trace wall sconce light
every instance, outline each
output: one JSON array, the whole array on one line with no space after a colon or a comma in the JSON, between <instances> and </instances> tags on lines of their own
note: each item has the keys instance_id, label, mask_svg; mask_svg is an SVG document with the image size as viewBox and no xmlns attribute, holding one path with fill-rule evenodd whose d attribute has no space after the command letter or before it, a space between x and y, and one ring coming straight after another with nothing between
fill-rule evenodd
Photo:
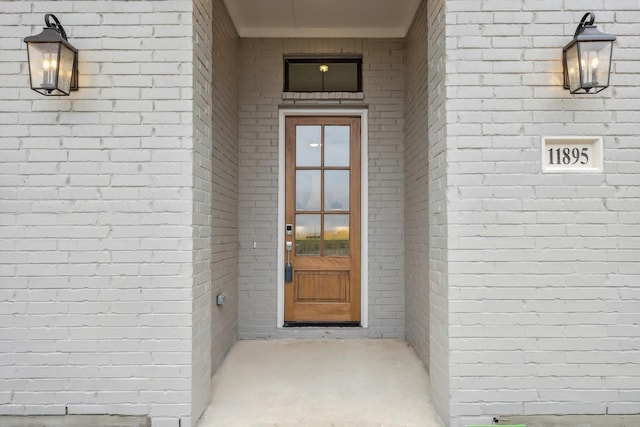
<instances>
[{"instance_id":1,"label":"wall sconce light","mask_svg":"<svg viewBox=\"0 0 640 427\"><path fill-rule=\"evenodd\" d=\"M324 91L325 81L325 72L326 74L329 70L329 66L326 64L320 64L319 66L319 70L321 73L321 90Z\"/></svg>"},{"instance_id":2,"label":"wall sconce light","mask_svg":"<svg viewBox=\"0 0 640 427\"><path fill-rule=\"evenodd\" d=\"M616 39L616 36L600 32L594 24L595 15L590 12L583 16L575 32L573 40L563 48L564 89L569 89L572 94L595 94L605 89L609 84L613 43Z\"/></svg>"},{"instance_id":3,"label":"wall sconce light","mask_svg":"<svg viewBox=\"0 0 640 427\"><path fill-rule=\"evenodd\" d=\"M68 96L71 90L78 90L78 50L68 42L66 33L59 21L53 14L45 14L45 26L40 34L27 37L23 40L27 45L31 88L36 91L46 96Z\"/></svg>"}]
</instances>

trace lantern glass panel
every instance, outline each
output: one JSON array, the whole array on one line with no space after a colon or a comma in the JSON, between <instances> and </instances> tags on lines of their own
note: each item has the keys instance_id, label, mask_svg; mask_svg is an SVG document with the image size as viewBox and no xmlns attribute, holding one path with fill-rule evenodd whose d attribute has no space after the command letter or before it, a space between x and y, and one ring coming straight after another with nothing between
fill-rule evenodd
<instances>
[{"instance_id":1,"label":"lantern glass panel","mask_svg":"<svg viewBox=\"0 0 640 427\"><path fill-rule=\"evenodd\" d=\"M581 82L580 73L581 73L579 57L578 52L578 47L577 42L567 49L566 54L566 67L567 76L569 84L569 88L572 94L573 93L581 88Z\"/></svg>"},{"instance_id":2,"label":"lantern glass panel","mask_svg":"<svg viewBox=\"0 0 640 427\"><path fill-rule=\"evenodd\" d=\"M28 48L31 83L31 87L35 89L53 90L56 87L57 79L56 71L58 66L59 51L60 43L28 43Z\"/></svg>"},{"instance_id":3,"label":"lantern glass panel","mask_svg":"<svg viewBox=\"0 0 640 427\"><path fill-rule=\"evenodd\" d=\"M610 62L612 47L612 42L608 41L601 41L597 42L579 42L581 77L581 86L586 90L608 87L609 81Z\"/></svg>"},{"instance_id":4,"label":"lantern glass panel","mask_svg":"<svg viewBox=\"0 0 640 427\"><path fill-rule=\"evenodd\" d=\"M58 81L58 90L66 94L70 94L70 89L72 78L74 59L74 52L68 47L64 45L61 45L59 64Z\"/></svg>"}]
</instances>

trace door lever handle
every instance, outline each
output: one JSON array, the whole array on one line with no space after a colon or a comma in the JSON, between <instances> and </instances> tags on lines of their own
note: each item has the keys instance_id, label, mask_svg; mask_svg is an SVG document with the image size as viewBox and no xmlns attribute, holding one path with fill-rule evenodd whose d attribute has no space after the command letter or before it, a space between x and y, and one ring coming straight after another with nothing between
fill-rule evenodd
<instances>
[{"instance_id":1,"label":"door lever handle","mask_svg":"<svg viewBox=\"0 0 640 427\"><path fill-rule=\"evenodd\" d=\"M292 242L287 240L286 244L287 258L287 262L285 268L285 282L292 282L293 279L292 274L291 254L292 246Z\"/></svg>"}]
</instances>

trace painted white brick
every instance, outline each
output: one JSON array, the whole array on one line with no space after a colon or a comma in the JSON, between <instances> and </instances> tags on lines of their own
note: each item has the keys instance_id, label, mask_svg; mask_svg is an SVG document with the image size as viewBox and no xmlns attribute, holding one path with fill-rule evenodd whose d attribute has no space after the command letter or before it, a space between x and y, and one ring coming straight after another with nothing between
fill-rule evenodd
<instances>
[{"instance_id":1,"label":"painted white brick","mask_svg":"<svg viewBox=\"0 0 640 427\"><path fill-rule=\"evenodd\" d=\"M635 290L638 268L637 133L638 64L637 1L567 1L562 10L552 0L449 0L423 3L407 41L327 40L244 40L235 64L238 43L221 2L185 1L55 2L73 42L82 49L80 90L67 99L46 100L25 88L23 25L37 27L53 2L2 2L2 46L0 122L3 127L0 196L3 228L0 273L13 298L0 308L11 352L0 356L0 368L22 404L0 393L0 413L34 414L74 412L152 413L155 425L191 425L204 405L209 370L215 368L237 333L235 305L241 305L240 330L245 337L273 337L275 324L274 261L277 149L277 106L281 101L281 52L312 53L347 51L365 54L366 98L370 107L371 225L380 232L370 241L370 336L408 336L430 367L435 406L451 426L488 422L499 413L637 413L638 294ZM570 37L586 5L596 12L602 30L620 35L616 45L612 88L595 97L572 97L560 88L558 50ZM539 136L587 134L605 135L605 173L593 175L541 175L538 166ZM113 403L111 381L141 374L165 378L152 384L146 379L132 380L135 387L149 391L146 404ZM227 291L232 303L220 309L211 305L212 291ZM160 393L178 385L175 405L160 406ZM217 74L241 74L240 106L235 110L238 80L232 75L212 82L210 68ZM67 406L42 401L45 390L64 397ZM101 388L95 396L85 393L89 378ZM240 290L234 294L238 262L241 268ZM152 351L179 352L159 357ZM189 391L200 399L192 406ZM255 72L272 80L252 78Z\"/></svg>"},{"instance_id":2,"label":"painted white brick","mask_svg":"<svg viewBox=\"0 0 640 427\"><path fill-rule=\"evenodd\" d=\"M238 266L239 254L238 217L238 184L239 150L238 146L239 94L239 55L240 41L222 1L214 1L213 6L213 47L212 68L216 79L212 82L213 134L214 143L212 148L213 198L211 203L212 215L211 268L215 273L212 282L211 296L214 301L211 305L212 332L211 359L211 368L213 372L219 368L225 355L238 336ZM215 299L218 294L227 294L227 303L222 306L215 305Z\"/></svg>"},{"instance_id":3,"label":"painted white brick","mask_svg":"<svg viewBox=\"0 0 640 427\"><path fill-rule=\"evenodd\" d=\"M206 233L210 218L193 201L192 186L206 193L209 187L198 184L192 167L198 155L208 156L200 147L210 143L210 117L197 111L205 126L193 121L195 109L208 110L210 72L198 75L191 64L197 56L210 66L211 46L211 5L181 1L129 1L117 6L109 2L2 2L2 62L0 69L3 85L0 121L3 126L1 182L12 186L2 190L3 238L2 266L3 284L13 289L12 302L1 304L12 320L5 338L11 352L1 359L0 369L10 371L12 398L0 405L2 414L47 414L82 413L159 414L161 421L176 427L181 418L186 426L196 419L208 392L209 348L206 325L191 336L192 315L208 323L208 310L194 312L189 303L193 287L197 296L206 299L210 275L193 276L192 265L210 265L209 240L196 244L204 250L192 253L194 221ZM40 28L43 14L53 9L64 24L72 43L80 49L80 90L66 99L46 99L27 88L23 37L27 35L24 24ZM167 406L167 383L148 381L154 377L176 378L184 381ZM195 99L194 81L203 82L204 97ZM181 351L163 358L155 358L151 351ZM198 383L192 383L191 366L204 366L197 374ZM192 406L191 388L197 389L200 403ZM203 45L192 47L196 30ZM128 380L127 386L118 386L111 379ZM141 401L138 393L124 390L147 390ZM91 385L73 378L91 378ZM4 247L17 250L5 256Z\"/></svg>"},{"instance_id":4,"label":"painted white brick","mask_svg":"<svg viewBox=\"0 0 640 427\"><path fill-rule=\"evenodd\" d=\"M447 70L451 73L447 80L448 160L448 182L451 198L448 207L448 227L453 244L448 251L451 386L450 425L487 424L492 416L521 413L528 414L611 413L612 408L633 407L634 397L624 395L628 384L638 381L637 361L632 354L639 349L634 320L619 321L637 311L637 297L621 298L630 287L625 279L636 274L637 232L634 221L623 223L621 212L637 210L633 162L625 173L625 156L618 157L614 141L637 132L635 121L615 123L619 114L638 112L637 94L622 95L623 87L632 84L625 79L637 61L640 36L616 16L637 12L637 6L630 3L611 4L599 1L588 2L589 10L595 11L600 29L616 34L626 33L624 44L615 44L621 71L612 76L613 87L595 97L575 98L561 88L560 49L571 37L586 3L569 1L561 10L551 1L524 1L512 12L489 12L504 3L483 0L476 10L464 10L465 0L447 1ZM605 135L605 174L542 175L539 163L539 139L540 135ZM470 59L484 59L483 87L473 87L467 74L473 71ZM494 22L480 29L490 46L466 42L481 22ZM470 114L484 114L481 132L473 133L469 121L460 120ZM637 143L625 147L633 157ZM616 186L631 190L625 197ZM620 383L610 383L613 377L626 379Z\"/></svg>"}]
</instances>

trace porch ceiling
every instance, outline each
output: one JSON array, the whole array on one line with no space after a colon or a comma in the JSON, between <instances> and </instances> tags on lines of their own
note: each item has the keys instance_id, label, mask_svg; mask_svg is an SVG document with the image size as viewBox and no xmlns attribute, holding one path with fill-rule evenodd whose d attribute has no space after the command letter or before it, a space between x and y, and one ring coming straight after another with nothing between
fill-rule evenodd
<instances>
[{"instance_id":1,"label":"porch ceiling","mask_svg":"<svg viewBox=\"0 0 640 427\"><path fill-rule=\"evenodd\" d=\"M386 38L405 37L421 0L224 0L225 3L240 37L293 37Z\"/></svg>"}]
</instances>

